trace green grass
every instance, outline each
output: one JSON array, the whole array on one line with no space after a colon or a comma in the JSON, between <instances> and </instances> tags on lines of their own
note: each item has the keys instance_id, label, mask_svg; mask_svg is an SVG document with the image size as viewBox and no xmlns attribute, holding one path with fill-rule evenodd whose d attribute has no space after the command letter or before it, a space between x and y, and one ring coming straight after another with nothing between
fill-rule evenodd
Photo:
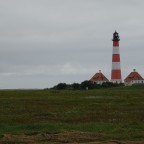
<instances>
[{"instance_id":1,"label":"green grass","mask_svg":"<svg viewBox=\"0 0 144 144\"><path fill-rule=\"evenodd\" d=\"M61 91L51 90L0 90L0 134L11 133L30 133L37 132L35 133L48 132L54 132L73 131L94 132L103 134L105 138L128 139L144 139L144 87L140 86L136 86L132 87L118 87L114 88L93 90L83 91L71 91L65 90Z\"/></svg>"}]
</instances>

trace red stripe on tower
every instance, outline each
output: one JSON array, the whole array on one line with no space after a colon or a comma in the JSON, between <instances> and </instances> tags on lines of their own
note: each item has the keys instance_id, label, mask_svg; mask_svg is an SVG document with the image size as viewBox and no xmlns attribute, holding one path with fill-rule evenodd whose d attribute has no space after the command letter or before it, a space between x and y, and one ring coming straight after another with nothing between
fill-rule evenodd
<instances>
[{"instance_id":1,"label":"red stripe on tower","mask_svg":"<svg viewBox=\"0 0 144 144\"><path fill-rule=\"evenodd\" d=\"M119 47L119 43L120 39L119 40L119 35L115 30L115 33L113 33L113 41L112 39L113 43L113 48L112 61L112 65L111 78L111 82L116 83L121 83L122 81L121 74L120 59Z\"/></svg>"}]
</instances>

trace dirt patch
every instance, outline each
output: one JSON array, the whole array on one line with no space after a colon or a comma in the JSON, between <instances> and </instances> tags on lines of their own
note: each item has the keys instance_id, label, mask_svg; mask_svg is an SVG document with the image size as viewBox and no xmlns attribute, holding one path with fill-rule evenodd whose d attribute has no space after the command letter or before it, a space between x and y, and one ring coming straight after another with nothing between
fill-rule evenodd
<instances>
[{"instance_id":1,"label":"dirt patch","mask_svg":"<svg viewBox=\"0 0 144 144\"><path fill-rule=\"evenodd\" d=\"M22 134L14 135L10 134L6 134L0 137L0 144L59 144L63 143L72 144L107 144L143 144L144 142L144 141L134 141L136 142L128 141L122 141L110 140L106 141L102 140L102 135L94 133L75 132L65 132L63 133L44 133L38 134L40 133Z\"/></svg>"}]
</instances>

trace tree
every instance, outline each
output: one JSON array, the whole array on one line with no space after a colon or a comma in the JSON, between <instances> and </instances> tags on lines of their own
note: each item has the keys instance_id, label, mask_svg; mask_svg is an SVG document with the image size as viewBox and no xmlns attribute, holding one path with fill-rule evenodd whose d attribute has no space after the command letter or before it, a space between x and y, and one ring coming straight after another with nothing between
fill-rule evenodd
<instances>
[{"instance_id":1,"label":"tree","mask_svg":"<svg viewBox=\"0 0 144 144\"><path fill-rule=\"evenodd\" d=\"M67 85L66 83L59 83L56 87L56 89L60 90L65 89L66 89Z\"/></svg>"},{"instance_id":2,"label":"tree","mask_svg":"<svg viewBox=\"0 0 144 144\"><path fill-rule=\"evenodd\" d=\"M80 89L80 84L78 83L74 83L70 86L72 86L72 89L78 89L76 90Z\"/></svg>"},{"instance_id":3,"label":"tree","mask_svg":"<svg viewBox=\"0 0 144 144\"><path fill-rule=\"evenodd\" d=\"M85 88L92 89L94 88L94 86L90 81L86 80L82 82L81 85L81 89L87 89Z\"/></svg>"}]
</instances>

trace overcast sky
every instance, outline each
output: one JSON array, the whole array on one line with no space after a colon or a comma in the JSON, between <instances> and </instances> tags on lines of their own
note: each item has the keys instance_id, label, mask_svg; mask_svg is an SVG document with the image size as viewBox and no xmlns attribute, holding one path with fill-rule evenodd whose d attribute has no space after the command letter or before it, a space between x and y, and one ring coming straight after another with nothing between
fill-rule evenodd
<instances>
[{"instance_id":1,"label":"overcast sky","mask_svg":"<svg viewBox=\"0 0 144 144\"><path fill-rule=\"evenodd\" d=\"M0 89L13 88L42 88L51 87L61 82L70 83L78 82L79 83L85 80L89 80L95 73L101 70L105 76L109 79L111 74L112 44L112 34L116 29L120 36L120 46L121 62L122 76L123 80L134 68L144 77L144 0L0 0Z\"/></svg>"}]
</instances>

